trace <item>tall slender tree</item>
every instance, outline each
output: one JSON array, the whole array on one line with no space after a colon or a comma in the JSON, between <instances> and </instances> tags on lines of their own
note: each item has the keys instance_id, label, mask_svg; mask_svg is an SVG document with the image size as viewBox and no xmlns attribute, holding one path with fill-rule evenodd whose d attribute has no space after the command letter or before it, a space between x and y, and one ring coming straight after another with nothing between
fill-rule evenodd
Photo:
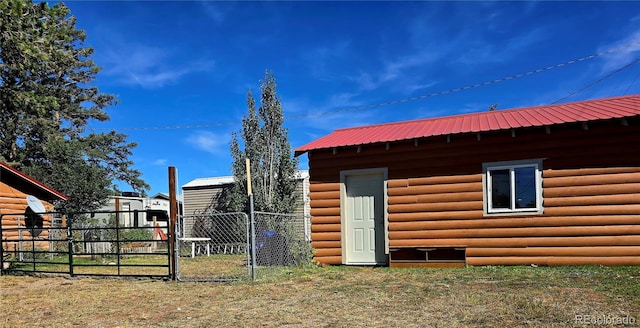
<instances>
[{"instance_id":1,"label":"tall slender tree","mask_svg":"<svg viewBox=\"0 0 640 328\"><path fill-rule=\"evenodd\" d=\"M297 159L293 158L291 147L288 140L287 130L283 127L284 117L280 101L276 92L276 79L271 71L266 71L264 79L261 83L260 107L256 109L256 102L251 92L247 93L247 103L248 111L242 121L242 129L240 133L243 149L238 138L238 133L233 133L230 147L233 160L232 169L235 179L234 188L230 195L230 207L235 210L247 210L247 192L245 159L249 158L251 162L251 177L255 210L282 213L292 213L295 207L296 193L296 181L295 176L298 164Z\"/></svg>"},{"instance_id":2,"label":"tall slender tree","mask_svg":"<svg viewBox=\"0 0 640 328\"><path fill-rule=\"evenodd\" d=\"M105 121L110 118L103 109L117 103L114 95L101 93L92 83L100 69L89 57L94 53L92 48L83 46L86 36L85 32L76 28L75 19L63 2L50 6L45 2L34 3L27 0L1 0L0 5L0 159L29 174L71 197L70 201L59 205L58 209L89 210L99 207L106 199L113 180L123 181L131 185L133 189L141 191L148 189L148 185L141 179L141 173L133 168L129 157L136 144L126 142L126 136L112 131L104 133L87 132L88 123L92 120Z\"/></svg>"}]
</instances>

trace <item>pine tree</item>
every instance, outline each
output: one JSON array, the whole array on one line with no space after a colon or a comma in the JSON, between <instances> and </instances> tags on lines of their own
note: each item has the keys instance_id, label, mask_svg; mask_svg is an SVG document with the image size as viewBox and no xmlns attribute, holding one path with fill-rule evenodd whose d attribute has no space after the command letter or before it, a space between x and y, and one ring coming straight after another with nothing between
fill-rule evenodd
<instances>
[{"instance_id":1,"label":"pine tree","mask_svg":"<svg viewBox=\"0 0 640 328\"><path fill-rule=\"evenodd\" d=\"M136 190L143 191L149 187L140 177L141 173L131 167L133 163L128 159L136 143L126 143L126 136L113 131L105 133L90 133L86 131L90 120L106 121L110 118L103 109L117 103L115 96L99 92L98 88L91 85L100 69L89 57L94 53L92 48L82 46L86 37L85 32L75 28L75 19L64 4L58 3L50 7L46 2L34 3L24 0L1 0L0 5L0 159L71 197L58 209L89 210L99 207L105 200L114 179L129 183Z\"/></svg>"},{"instance_id":2,"label":"pine tree","mask_svg":"<svg viewBox=\"0 0 640 328\"><path fill-rule=\"evenodd\" d=\"M260 107L256 110L256 102L251 92L247 93L247 100L248 114L243 117L240 135L243 142L243 150L238 139L238 133L233 133L231 143L231 154L233 158L232 170L235 178L234 188L230 194L229 205L233 210L246 211L248 202L247 192L245 159L249 157L251 164L252 191L254 195L254 210L278 213L292 213L295 207L296 193L296 182L297 159L293 158L291 147L288 140L287 130L283 127L284 117L280 102L276 92L276 80L271 71L266 71L264 79L261 83Z\"/></svg>"}]
</instances>

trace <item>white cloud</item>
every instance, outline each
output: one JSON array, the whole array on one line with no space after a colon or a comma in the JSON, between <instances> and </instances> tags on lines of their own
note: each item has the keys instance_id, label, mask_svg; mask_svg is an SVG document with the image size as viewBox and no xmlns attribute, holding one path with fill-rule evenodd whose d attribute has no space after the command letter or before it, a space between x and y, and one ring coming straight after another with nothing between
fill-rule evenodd
<instances>
[{"instance_id":1,"label":"white cloud","mask_svg":"<svg viewBox=\"0 0 640 328\"><path fill-rule=\"evenodd\" d=\"M433 82L423 83L411 84L404 86L405 92L405 93L410 94L411 94L417 91L426 89L430 88L435 85L439 83L438 82L432 81Z\"/></svg>"},{"instance_id":2,"label":"white cloud","mask_svg":"<svg viewBox=\"0 0 640 328\"><path fill-rule=\"evenodd\" d=\"M293 99L286 102L286 106L291 106L290 109L299 115L292 116L298 118L289 121L288 126L291 127L295 126L299 129L304 130L306 134L312 134L318 131L321 133L332 131L337 128L371 124L375 114L367 110L355 110L356 107L366 105L362 100L358 100L359 93L345 93L332 94L322 103L311 103L306 99ZM287 118L292 119L289 115Z\"/></svg>"},{"instance_id":3,"label":"white cloud","mask_svg":"<svg viewBox=\"0 0 640 328\"><path fill-rule=\"evenodd\" d=\"M640 30L638 30L632 33L627 37L608 44L598 49L599 52L617 49L616 51L610 54L604 55L604 63L602 67L602 72L607 72L619 68L637 58L640 51Z\"/></svg>"},{"instance_id":4,"label":"white cloud","mask_svg":"<svg viewBox=\"0 0 640 328\"><path fill-rule=\"evenodd\" d=\"M329 111L338 111L364 105L363 101L355 99L362 94L359 92L343 92L339 93L333 94L327 96L325 101L321 103L310 103L308 99L304 98L285 98L281 99L283 111L284 109L285 113L295 113L294 116L313 116L318 113L323 113Z\"/></svg>"},{"instance_id":5,"label":"white cloud","mask_svg":"<svg viewBox=\"0 0 640 328\"><path fill-rule=\"evenodd\" d=\"M379 83L390 82L407 75L407 72L421 66L434 62L440 58L441 54L431 50L423 50L416 53L400 57L392 61L387 62L379 78Z\"/></svg>"},{"instance_id":6,"label":"white cloud","mask_svg":"<svg viewBox=\"0 0 640 328\"><path fill-rule=\"evenodd\" d=\"M333 108L335 110L344 109L348 107L358 106L362 105L363 102L353 99L360 95L358 92L344 92L336 94L330 96L327 102L324 106L325 108L329 109Z\"/></svg>"},{"instance_id":7,"label":"white cloud","mask_svg":"<svg viewBox=\"0 0 640 328\"><path fill-rule=\"evenodd\" d=\"M466 38L460 41L465 43L464 47L459 42L458 50L463 54L457 57L457 62L468 65L480 65L490 63L499 63L507 61L530 48L534 45L540 43L543 39L549 35L547 27L541 27L530 30L523 34L516 35L502 42L497 42L491 43L487 40L481 39L470 39Z\"/></svg>"},{"instance_id":8,"label":"white cloud","mask_svg":"<svg viewBox=\"0 0 640 328\"><path fill-rule=\"evenodd\" d=\"M158 166L165 166L168 162L168 160L166 159L157 159L151 164Z\"/></svg>"},{"instance_id":9,"label":"white cloud","mask_svg":"<svg viewBox=\"0 0 640 328\"><path fill-rule=\"evenodd\" d=\"M108 48L100 51L99 64L104 67L104 75L113 77L120 84L136 86L150 89L159 88L176 82L185 76L192 73L209 71L213 69L214 61L210 60L189 59L185 61L177 60L177 54L169 49L120 41L113 41Z\"/></svg>"},{"instance_id":10,"label":"white cloud","mask_svg":"<svg viewBox=\"0 0 640 328\"><path fill-rule=\"evenodd\" d=\"M376 90L387 85L387 88L397 89L404 94L410 93L413 91L426 88L436 84L436 82L430 81L416 81L417 76L416 72L421 70L421 68L434 63L439 59L440 54L433 51L424 50L413 54L396 57L383 63L380 69L367 72L361 71L354 75L346 78L356 84L356 88L359 92Z\"/></svg>"},{"instance_id":11,"label":"white cloud","mask_svg":"<svg viewBox=\"0 0 640 328\"><path fill-rule=\"evenodd\" d=\"M187 137L186 142L196 149L207 152L216 156L224 156L228 155L230 137L226 135L222 134L217 134L207 131L197 131L192 133Z\"/></svg>"},{"instance_id":12,"label":"white cloud","mask_svg":"<svg viewBox=\"0 0 640 328\"><path fill-rule=\"evenodd\" d=\"M220 24L225 20L226 14L219 4L215 2L207 1L199 1L201 7L206 15L213 20L216 24Z\"/></svg>"},{"instance_id":13,"label":"white cloud","mask_svg":"<svg viewBox=\"0 0 640 328\"><path fill-rule=\"evenodd\" d=\"M303 52L301 56L303 61L306 63L310 70L311 75L315 78L321 80L328 80L335 79L334 73L340 61L345 60L348 55L349 55L350 41L345 40L341 40L329 45L324 45L316 47L307 51Z\"/></svg>"},{"instance_id":14,"label":"white cloud","mask_svg":"<svg viewBox=\"0 0 640 328\"><path fill-rule=\"evenodd\" d=\"M530 39L532 43L534 40L532 35L526 35L510 39L503 44L490 43L482 41L469 43L469 47L455 60L459 63L470 66L475 66L490 63L501 63L507 61L529 45L525 40Z\"/></svg>"},{"instance_id":15,"label":"white cloud","mask_svg":"<svg viewBox=\"0 0 640 328\"><path fill-rule=\"evenodd\" d=\"M380 83L377 78L373 76L373 74L361 71L356 75L348 78L357 84L359 90L367 91L369 90L373 90L379 87Z\"/></svg>"},{"instance_id":16,"label":"white cloud","mask_svg":"<svg viewBox=\"0 0 640 328\"><path fill-rule=\"evenodd\" d=\"M395 89L405 94L409 94L431 88L439 81L423 79L435 67L452 64L464 64L470 66L475 66L493 63L501 63L516 56L544 39L546 28L542 27L531 30L524 34L515 36L500 43L491 43L480 36L472 33L461 33L446 42L438 43L438 37L431 35L429 28L416 24L414 34L414 42L424 37L424 42L411 52L386 61L378 73L360 73L351 79L357 83L362 90L375 90L382 87Z\"/></svg>"}]
</instances>

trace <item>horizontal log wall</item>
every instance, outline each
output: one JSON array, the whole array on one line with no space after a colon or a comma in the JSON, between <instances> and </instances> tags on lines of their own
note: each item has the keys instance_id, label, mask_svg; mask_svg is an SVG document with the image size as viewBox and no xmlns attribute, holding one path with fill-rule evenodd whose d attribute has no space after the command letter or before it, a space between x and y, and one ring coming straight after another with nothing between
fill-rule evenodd
<instances>
[{"instance_id":1,"label":"horizontal log wall","mask_svg":"<svg viewBox=\"0 0 640 328\"><path fill-rule=\"evenodd\" d=\"M482 133L479 139L476 134L437 137L412 141L370 145L332 150L313 151L309 156L311 180L312 236L316 261L329 264L341 264L340 185L340 171L384 167L388 169L387 193L389 247L465 246L467 263L471 265L516 265L523 264L556 265L600 264L605 265L640 265L640 151L640 119L630 119L627 127L616 121L591 123L586 131L578 124L551 128L551 134L541 128L516 131L514 138L510 132ZM540 215L485 215L483 209L482 164L488 162L510 161L543 158L543 185L544 213Z\"/></svg>"},{"instance_id":2,"label":"horizontal log wall","mask_svg":"<svg viewBox=\"0 0 640 328\"><path fill-rule=\"evenodd\" d=\"M28 228L24 228L24 219L23 215L28 205L26 200L27 194L24 193L4 183L0 182L0 223L2 227L2 240L7 250L15 245L14 241L25 240L31 240L32 238ZM51 215L44 215L43 220L43 227L51 227ZM40 232L37 239L47 239L50 233L45 229ZM37 247L48 247L48 242L39 241L35 243ZM54 206L44 201L43 204L48 211L52 211ZM20 227L23 227L20 231L16 230Z\"/></svg>"},{"instance_id":3,"label":"horizontal log wall","mask_svg":"<svg viewBox=\"0 0 640 328\"><path fill-rule=\"evenodd\" d=\"M341 230L340 226L341 222L340 213L340 183L332 182L334 183L310 183L310 201L312 221L311 233L312 245L316 251L314 256L318 261L330 264L341 264ZM334 263L339 259L340 263Z\"/></svg>"}]
</instances>

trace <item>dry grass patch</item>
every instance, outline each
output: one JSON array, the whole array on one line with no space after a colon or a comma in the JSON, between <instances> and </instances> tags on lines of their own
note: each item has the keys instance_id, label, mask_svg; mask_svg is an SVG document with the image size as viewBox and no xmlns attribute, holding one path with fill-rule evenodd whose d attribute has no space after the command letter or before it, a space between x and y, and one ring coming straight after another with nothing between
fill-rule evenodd
<instances>
[{"instance_id":1,"label":"dry grass patch","mask_svg":"<svg viewBox=\"0 0 640 328\"><path fill-rule=\"evenodd\" d=\"M382 327L390 326L415 327L523 326L538 327L582 326L574 322L576 314L627 316L640 320L640 268L569 267L565 268L497 267L453 269L401 269L346 267L305 267L284 269L279 274L254 282L214 283L168 282L149 280L8 276L0 276L0 327L46 326L51 327Z\"/></svg>"},{"instance_id":2,"label":"dry grass patch","mask_svg":"<svg viewBox=\"0 0 640 328\"><path fill-rule=\"evenodd\" d=\"M194 258L186 257L179 258L179 267L180 275L184 280L193 279L221 279L248 278L249 274L247 270L247 259L246 255L233 255L218 254L209 256L199 256Z\"/></svg>"}]
</instances>

